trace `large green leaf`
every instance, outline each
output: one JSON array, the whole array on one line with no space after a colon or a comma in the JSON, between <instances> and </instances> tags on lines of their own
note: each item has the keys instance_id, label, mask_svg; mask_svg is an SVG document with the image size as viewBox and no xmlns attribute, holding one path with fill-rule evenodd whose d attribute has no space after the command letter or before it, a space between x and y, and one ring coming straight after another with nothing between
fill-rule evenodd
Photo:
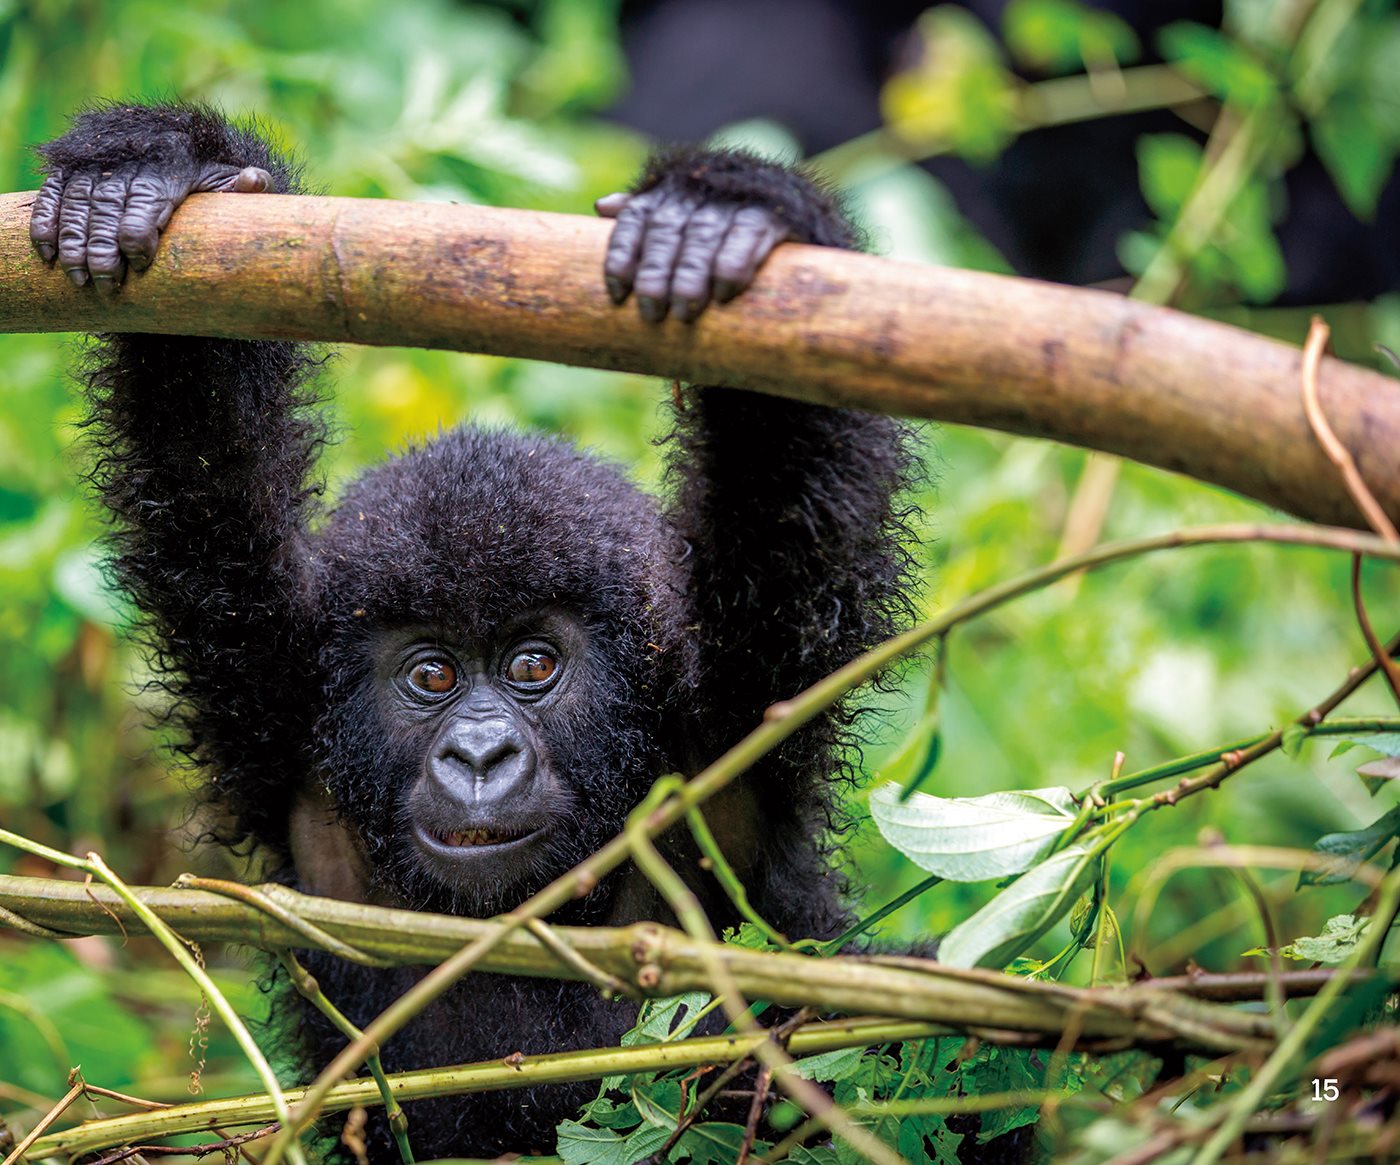
<instances>
[{"instance_id":1,"label":"large green leaf","mask_svg":"<svg viewBox=\"0 0 1400 1165\"><path fill-rule=\"evenodd\" d=\"M1049 853L1058 838L1075 820L1077 807L1069 790L1062 788L1001 792L970 798L944 798L918 792L901 801L901 786L890 783L875 788L870 797L871 813L885 840L922 868L953 881L972 882L1000 878L1028 870Z\"/></svg>"},{"instance_id":2,"label":"large green leaf","mask_svg":"<svg viewBox=\"0 0 1400 1165\"><path fill-rule=\"evenodd\" d=\"M1098 863L1097 847L1082 842L1061 851L1035 866L970 918L951 930L939 945L938 960L954 967L1003 966L1062 918L1093 881Z\"/></svg>"}]
</instances>

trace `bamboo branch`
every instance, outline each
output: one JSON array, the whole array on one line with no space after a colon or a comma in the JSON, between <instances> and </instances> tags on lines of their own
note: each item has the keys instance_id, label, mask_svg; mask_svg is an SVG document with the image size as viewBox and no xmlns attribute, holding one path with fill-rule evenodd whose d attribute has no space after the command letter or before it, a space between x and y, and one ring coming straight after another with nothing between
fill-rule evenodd
<instances>
[{"instance_id":1,"label":"bamboo branch","mask_svg":"<svg viewBox=\"0 0 1400 1165\"><path fill-rule=\"evenodd\" d=\"M704 943L653 922L620 928L553 927L553 935L592 965L627 983L633 994L659 997L710 989L713 963L718 959L744 996L835 1012L864 1013L943 1024L961 1031L996 1031L1059 1035L1071 1016L1086 1043L1173 1044L1192 1050L1216 1052L1268 1047L1273 1039L1267 1018L1144 985L1120 989L1077 989L984 971L953 970L932 962L905 961L896 966L859 958L827 959ZM502 922L417 913L302 895L283 886L267 885L259 891L341 941L397 964L434 964L501 928ZM305 933L246 903L198 889L132 888L142 904L189 940L241 942L272 950L309 945ZM0 904L29 920L74 934L143 933L144 927L134 910L110 890L59 880L0 875ZM563 959L528 931L516 928L484 955L474 970L573 979L590 978L573 960Z\"/></svg>"},{"instance_id":2,"label":"bamboo branch","mask_svg":"<svg viewBox=\"0 0 1400 1165\"><path fill-rule=\"evenodd\" d=\"M609 224L581 217L464 206L313 197L200 195L178 212L154 266L107 301L39 262L26 232L33 193L0 195L0 331L125 330L451 348L743 386L796 398L994 428L1108 451L1218 484L1310 520L1360 527L1363 519L1311 435L1298 393L1300 350L1237 329L1095 291L797 246L781 247L751 291L692 325L641 323L634 308L610 305L599 273ZM1400 387L1380 374L1327 358L1319 384L1334 429L1386 513L1400 519Z\"/></svg>"}]
</instances>

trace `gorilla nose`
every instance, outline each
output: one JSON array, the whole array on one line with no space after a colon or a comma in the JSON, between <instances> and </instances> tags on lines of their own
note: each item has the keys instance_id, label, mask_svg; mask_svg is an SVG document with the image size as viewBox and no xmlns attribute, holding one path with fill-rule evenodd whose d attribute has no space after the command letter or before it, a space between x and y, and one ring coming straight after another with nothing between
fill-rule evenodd
<instances>
[{"instance_id":1,"label":"gorilla nose","mask_svg":"<svg viewBox=\"0 0 1400 1165\"><path fill-rule=\"evenodd\" d=\"M434 780L454 797L470 801L487 799L497 800L529 781L534 769L534 757L527 740L514 723L504 718L474 719L463 718L441 736L430 767Z\"/></svg>"}]
</instances>

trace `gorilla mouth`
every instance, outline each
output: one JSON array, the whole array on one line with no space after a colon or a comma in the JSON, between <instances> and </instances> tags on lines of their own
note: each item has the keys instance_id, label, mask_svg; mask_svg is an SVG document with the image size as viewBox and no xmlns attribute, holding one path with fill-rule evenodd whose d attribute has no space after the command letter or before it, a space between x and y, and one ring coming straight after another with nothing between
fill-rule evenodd
<instances>
[{"instance_id":1,"label":"gorilla mouth","mask_svg":"<svg viewBox=\"0 0 1400 1165\"><path fill-rule=\"evenodd\" d=\"M507 831L482 828L471 828L462 830L448 831L431 830L434 839L442 845L453 848L464 848L500 845L519 840L529 834L525 831Z\"/></svg>"}]
</instances>

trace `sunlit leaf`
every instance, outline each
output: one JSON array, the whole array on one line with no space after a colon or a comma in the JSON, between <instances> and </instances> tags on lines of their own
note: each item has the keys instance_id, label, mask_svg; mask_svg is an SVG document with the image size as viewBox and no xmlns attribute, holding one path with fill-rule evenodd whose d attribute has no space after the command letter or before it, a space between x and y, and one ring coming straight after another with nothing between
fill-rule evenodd
<instances>
[{"instance_id":1,"label":"sunlit leaf","mask_svg":"<svg viewBox=\"0 0 1400 1165\"><path fill-rule=\"evenodd\" d=\"M995 793L973 798L945 798L919 792L901 801L902 788L891 782L877 787L870 796L871 814L886 841L922 868L953 881L970 882L1000 878L1029 869L1052 849L1058 837L1074 822L1077 808L1069 789L1061 788Z\"/></svg>"},{"instance_id":2,"label":"sunlit leaf","mask_svg":"<svg viewBox=\"0 0 1400 1165\"><path fill-rule=\"evenodd\" d=\"M1002 62L999 44L976 18L952 4L932 8L920 17L916 28L921 42L918 64L891 77L880 96L884 118L894 132L917 149L950 148L970 158L988 160L996 156L1017 133L1015 80Z\"/></svg>"}]
</instances>

